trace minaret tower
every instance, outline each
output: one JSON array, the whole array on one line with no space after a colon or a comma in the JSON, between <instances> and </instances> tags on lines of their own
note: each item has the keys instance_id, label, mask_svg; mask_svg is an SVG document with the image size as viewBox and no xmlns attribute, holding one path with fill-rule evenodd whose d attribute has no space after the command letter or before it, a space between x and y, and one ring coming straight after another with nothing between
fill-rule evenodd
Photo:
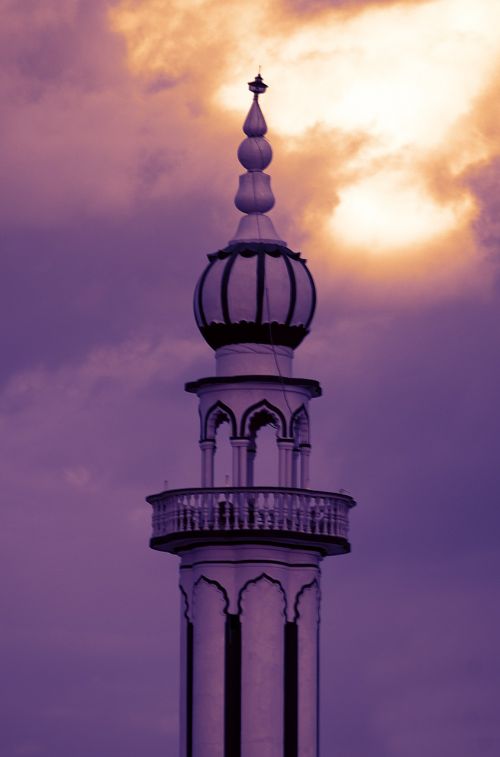
<instances>
[{"instance_id":1,"label":"minaret tower","mask_svg":"<svg viewBox=\"0 0 500 757\"><path fill-rule=\"evenodd\" d=\"M348 553L350 546L347 538L349 509L355 504L349 495L309 489L310 428L308 402L322 393L317 380L292 377L293 353L309 331L315 308L315 286L305 260L279 237L267 213L275 205L269 177L264 171L272 159L272 149L265 137L267 128L258 100L267 88L259 74L248 86L254 97L243 127L245 136L237 155L246 172L241 175L234 204L243 214L235 234L226 247L207 256L209 261L197 285L194 298L195 317L201 333L215 353L216 375L188 383L185 390L198 396L200 419L201 487L164 491L146 498L153 508L152 548L180 555L181 625L181 757L318 757L318 688L320 584L320 563L324 556ZM277 460L276 486L263 486L254 480L254 459L259 447L259 430L268 425L276 429ZM213 485L218 428L228 422L232 452L232 481L222 488Z\"/></svg>"}]
</instances>

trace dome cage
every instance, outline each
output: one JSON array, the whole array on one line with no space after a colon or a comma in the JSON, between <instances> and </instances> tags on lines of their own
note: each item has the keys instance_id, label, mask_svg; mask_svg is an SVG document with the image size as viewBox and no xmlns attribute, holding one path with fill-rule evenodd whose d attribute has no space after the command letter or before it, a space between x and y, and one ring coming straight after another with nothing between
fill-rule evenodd
<instances>
[{"instance_id":1,"label":"dome cage","mask_svg":"<svg viewBox=\"0 0 500 757\"><path fill-rule=\"evenodd\" d=\"M275 344L295 349L309 332L309 327L315 311L316 297L315 284L304 259L297 253L280 244L237 242L217 252L208 255L209 262L196 287L194 298L194 311L197 324L204 338L214 350L229 344L246 343Z\"/></svg>"}]
</instances>

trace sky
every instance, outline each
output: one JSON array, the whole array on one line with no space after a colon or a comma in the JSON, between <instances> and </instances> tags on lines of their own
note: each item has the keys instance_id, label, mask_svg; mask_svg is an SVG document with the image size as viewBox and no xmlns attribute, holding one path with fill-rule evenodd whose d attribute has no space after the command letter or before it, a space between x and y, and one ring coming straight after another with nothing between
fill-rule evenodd
<instances>
[{"instance_id":1,"label":"sky","mask_svg":"<svg viewBox=\"0 0 500 757\"><path fill-rule=\"evenodd\" d=\"M0 227L1 345L0 408L3 527L0 531L2 724L1 757L158 757L177 753L178 617L177 558L149 550L150 511L143 497L164 488L199 485L197 407L184 382L214 373L213 356L197 331L191 310L192 292L209 253L227 245L240 215L232 204L240 170L235 156L250 98L246 85L260 67L269 88L262 103L275 156L270 171L278 204L271 214L279 233L308 259L320 299L311 334L296 352L295 374L320 380L325 395L312 404L312 487L347 490L359 501L351 520L352 555L323 562L321 742L325 757L496 757L500 750L498 703L500 422L498 325L500 318L500 6L496 0L314 1L140 0L0 0L0 101L2 128Z\"/></svg>"}]
</instances>

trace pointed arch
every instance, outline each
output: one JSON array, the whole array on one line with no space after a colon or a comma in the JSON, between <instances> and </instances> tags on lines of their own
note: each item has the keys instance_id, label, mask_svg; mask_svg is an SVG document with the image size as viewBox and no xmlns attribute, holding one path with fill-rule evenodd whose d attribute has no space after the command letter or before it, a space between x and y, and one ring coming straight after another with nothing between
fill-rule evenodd
<instances>
[{"instance_id":1,"label":"pointed arch","mask_svg":"<svg viewBox=\"0 0 500 757\"><path fill-rule=\"evenodd\" d=\"M287 425L285 417L282 411L277 407L269 402L265 398L247 408L243 414L241 424L240 435L245 438L251 438L261 428L274 422L278 429L278 435L281 437L287 437Z\"/></svg>"},{"instance_id":2,"label":"pointed arch","mask_svg":"<svg viewBox=\"0 0 500 757\"><path fill-rule=\"evenodd\" d=\"M297 447L303 444L310 444L310 428L309 415L305 404L303 404L298 408L296 409L292 415L290 426L290 435L294 440Z\"/></svg>"},{"instance_id":3,"label":"pointed arch","mask_svg":"<svg viewBox=\"0 0 500 757\"><path fill-rule=\"evenodd\" d=\"M317 578L314 578L312 581L302 586L296 596L294 604L294 622L298 621L300 617L299 607L302 596L309 590L315 588L318 601L318 615L317 620L319 624L319 613L320 601L321 595L319 582Z\"/></svg>"},{"instance_id":4,"label":"pointed arch","mask_svg":"<svg viewBox=\"0 0 500 757\"><path fill-rule=\"evenodd\" d=\"M202 574L195 582L193 586L193 598L196 589L202 582L215 587L219 592L222 596L224 601L224 614L227 615L229 608L229 597L227 591L218 581L208 578Z\"/></svg>"},{"instance_id":5,"label":"pointed arch","mask_svg":"<svg viewBox=\"0 0 500 757\"><path fill-rule=\"evenodd\" d=\"M237 436L237 425L236 416L229 406L219 400L211 406L205 415L203 426L202 440L215 439L217 428L224 422L228 422L231 428L231 436Z\"/></svg>"},{"instance_id":6,"label":"pointed arch","mask_svg":"<svg viewBox=\"0 0 500 757\"><path fill-rule=\"evenodd\" d=\"M238 615L242 615L242 601L244 593L250 585L255 585L262 580L265 580L275 585L282 595L283 601L283 615L286 621L287 616L288 606L287 595L280 581L268 575L267 573L263 572L258 576L245 582L238 593L237 608Z\"/></svg>"}]
</instances>

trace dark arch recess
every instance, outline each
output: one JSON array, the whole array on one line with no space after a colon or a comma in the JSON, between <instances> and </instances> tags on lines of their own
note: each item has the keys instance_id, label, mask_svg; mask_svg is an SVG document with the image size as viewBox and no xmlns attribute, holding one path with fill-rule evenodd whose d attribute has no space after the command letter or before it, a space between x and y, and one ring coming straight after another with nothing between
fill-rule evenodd
<instances>
[{"instance_id":1,"label":"dark arch recess","mask_svg":"<svg viewBox=\"0 0 500 757\"><path fill-rule=\"evenodd\" d=\"M253 415L260 410L268 410L270 414L275 415L281 425L280 434L281 437L286 437L287 426L285 417L281 410L264 399L247 408L243 414L241 422L241 436L245 438L249 436L250 429L247 429L247 423L252 416Z\"/></svg>"},{"instance_id":2,"label":"dark arch recess","mask_svg":"<svg viewBox=\"0 0 500 757\"><path fill-rule=\"evenodd\" d=\"M295 423L302 413L304 414L307 420L308 428L308 443L309 441L309 422L310 424L309 415L307 409L304 403L293 412L290 423L290 435L289 433L290 438L295 438L294 427Z\"/></svg>"},{"instance_id":3,"label":"dark arch recess","mask_svg":"<svg viewBox=\"0 0 500 757\"><path fill-rule=\"evenodd\" d=\"M218 410L226 415L231 427L231 436L237 436L237 423L235 414L223 401L218 401L213 405L211 406L205 416L205 420L203 426L202 440L204 441L208 439L208 424L212 414Z\"/></svg>"}]
</instances>

